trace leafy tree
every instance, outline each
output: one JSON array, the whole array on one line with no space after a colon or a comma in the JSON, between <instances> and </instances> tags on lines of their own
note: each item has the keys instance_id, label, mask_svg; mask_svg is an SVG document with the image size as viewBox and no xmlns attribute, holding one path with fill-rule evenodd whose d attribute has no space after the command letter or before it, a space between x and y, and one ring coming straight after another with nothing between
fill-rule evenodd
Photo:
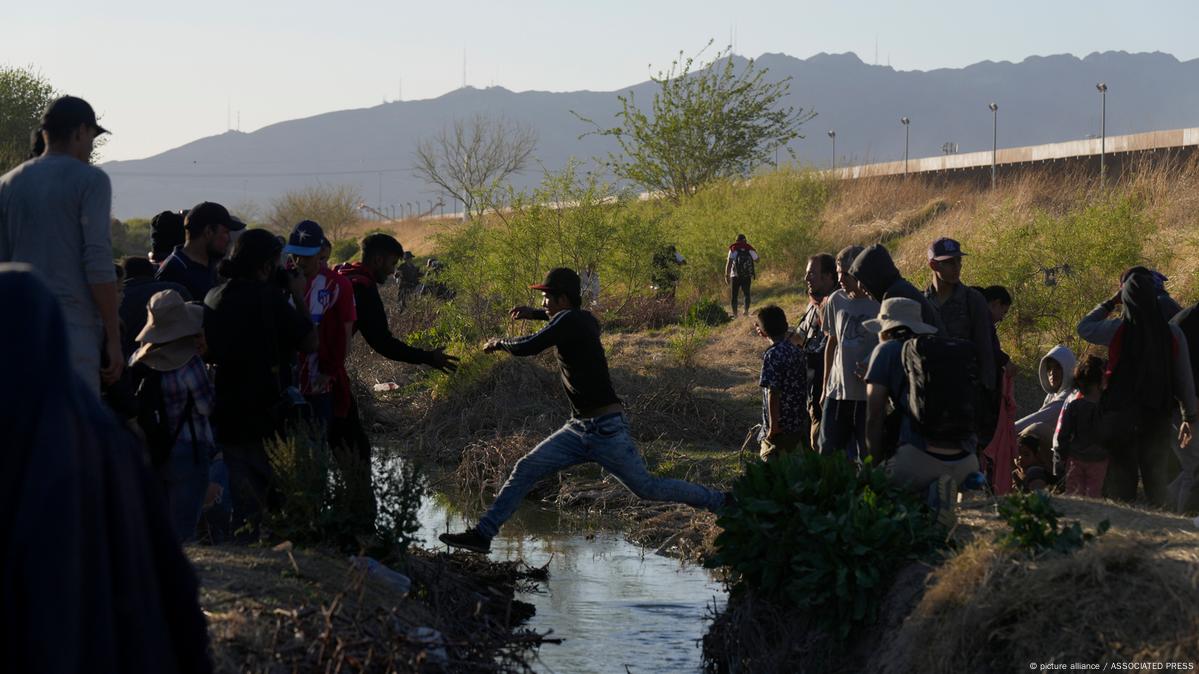
<instances>
[{"instance_id":1,"label":"leafy tree","mask_svg":"<svg viewBox=\"0 0 1199 674\"><path fill-rule=\"evenodd\" d=\"M633 93L617 96L623 109L616 114L620 125L609 129L575 113L577 118L595 127L590 133L616 138L622 153L610 155L605 163L618 176L662 194L675 203L693 194L703 185L715 179L748 175L757 165L774 164L774 152L796 138L801 138L800 126L816 114L784 105L791 77L776 81L766 80L767 69L758 69L752 59L739 66L727 48L696 69L695 57L680 57L651 79L659 86L648 112L637 105Z\"/></svg>"},{"instance_id":2,"label":"leafy tree","mask_svg":"<svg viewBox=\"0 0 1199 674\"><path fill-rule=\"evenodd\" d=\"M414 172L431 185L437 186L463 202L467 217L480 216L491 205L493 199L509 176L520 173L529 163L537 144L537 133L526 124L477 114L467 120L456 119L437 134L418 143L414 155Z\"/></svg>"},{"instance_id":3,"label":"leafy tree","mask_svg":"<svg viewBox=\"0 0 1199 674\"><path fill-rule=\"evenodd\" d=\"M34 130L38 127L41 115L49 103L56 95L54 88L38 73L30 67L21 68L9 67L0 67L0 173L6 172L28 158Z\"/></svg>"},{"instance_id":4,"label":"leafy tree","mask_svg":"<svg viewBox=\"0 0 1199 674\"><path fill-rule=\"evenodd\" d=\"M363 199L355 187L343 185L319 185L285 193L274 201L266 220L269 228L282 233L290 230L301 220L313 220L320 224L328 240L334 243L351 235L354 227L360 220L360 205Z\"/></svg>"}]
</instances>

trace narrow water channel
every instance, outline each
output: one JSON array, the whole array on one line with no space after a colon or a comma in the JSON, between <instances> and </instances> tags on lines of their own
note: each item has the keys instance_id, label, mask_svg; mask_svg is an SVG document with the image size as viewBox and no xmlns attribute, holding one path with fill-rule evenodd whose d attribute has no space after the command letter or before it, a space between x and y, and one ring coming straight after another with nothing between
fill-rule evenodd
<instances>
[{"instance_id":1,"label":"narrow water channel","mask_svg":"<svg viewBox=\"0 0 1199 674\"><path fill-rule=\"evenodd\" d=\"M537 592L519 597L537 607L528 627L564 639L563 644L542 646L536 671L566 674L644 672L701 672L701 653L698 642L708 625L712 607L725 602L723 586L702 567L659 556L626 541L621 533L611 529L581 530L553 510L541 508L526 502L492 544L492 560L522 559L533 567L549 564L549 581ZM437 548L437 535L447 530L458 531L469 523L443 496L427 497L421 509L421 537L426 547Z\"/></svg>"}]
</instances>

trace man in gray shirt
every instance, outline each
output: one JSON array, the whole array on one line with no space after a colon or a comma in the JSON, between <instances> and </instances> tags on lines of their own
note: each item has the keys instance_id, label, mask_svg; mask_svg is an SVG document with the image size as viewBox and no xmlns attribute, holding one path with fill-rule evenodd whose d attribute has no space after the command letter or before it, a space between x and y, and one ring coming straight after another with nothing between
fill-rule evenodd
<instances>
[{"instance_id":1,"label":"man in gray shirt","mask_svg":"<svg viewBox=\"0 0 1199 674\"><path fill-rule=\"evenodd\" d=\"M40 130L46 149L42 155L28 160L0 178L0 262L26 262L35 268L55 296L64 314L73 368L98 395L101 377L107 382L117 380L123 368L119 329L117 284L110 239L111 183L103 171L89 164L95 137L108 132L98 125L93 109L85 100L65 95L52 102L43 114ZM101 370L101 351L107 354L107 365Z\"/></svg>"}]
</instances>

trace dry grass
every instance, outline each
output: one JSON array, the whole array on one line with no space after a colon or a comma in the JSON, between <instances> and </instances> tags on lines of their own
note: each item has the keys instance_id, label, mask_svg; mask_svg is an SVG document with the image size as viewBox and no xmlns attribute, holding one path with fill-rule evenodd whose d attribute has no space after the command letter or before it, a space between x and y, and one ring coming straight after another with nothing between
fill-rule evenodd
<instances>
[{"instance_id":1,"label":"dry grass","mask_svg":"<svg viewBox=\"0 0 1199 674\"><path fill-rule=\"evenodd\" d=\"M1065 520L1078 520L1090 531L1106 518L1113 530L1070 555L1032 558L997 545L997 535L1007 527L997 516L992 499L976 499L963 504L954 535L961 549L935 568L916 563L900 571L887 595L877 626L855 635L846 648L839 648L805 627L802 613L782 614L764 598L736 598L718 618L704 644L712 671L729 671L733 663L757 672L1024 672L1030 663L1199 662L1199 532L1188 518L1092 499L1060 496L1053 501Z\"/></svg>"},{"instance_id":2,"label":"dry grass","mask_svg":"<svg viewBox=\"0 0 1199 674\"><path fill-rule=\"evenodd\" d=\"M439 217L424 219L411 218L400 220L389 220L385 221L369 220L359 221L348 233L349 237L360 239L370 231L384 231L392 234L404 247L405 251L411 251L418 256L426 256L435 254L437 247L436 240L438 236L447 232L460 225L460 221L448 217L444 219Z\"/></svg>"}]
</instances>

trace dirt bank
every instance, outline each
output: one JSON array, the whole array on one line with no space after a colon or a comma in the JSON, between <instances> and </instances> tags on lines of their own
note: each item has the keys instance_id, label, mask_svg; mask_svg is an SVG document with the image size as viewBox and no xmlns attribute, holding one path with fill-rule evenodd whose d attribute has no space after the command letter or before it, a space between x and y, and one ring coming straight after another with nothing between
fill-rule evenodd
<instances>
[{"instance_id":1,"label":"dirt bank","mask_svg":"<svg viewBox=\"0 0 1199 674\"><path fill-rule=\"evenodd\" d=\"M394 672L445 671L526 671L543 637L520 626L532 613L532 606L515 599L515 591L545 579L543 572L513 563L491 563L476 555L451 555L414 551L403 570L413 583L407 595L378 577L355 570L345 557L320 551L223 546L188 546L187 552L201 579L200 602L208 620L213 656L217 672L273 673L317 671Z\"/></svg>"}]
</instances>

